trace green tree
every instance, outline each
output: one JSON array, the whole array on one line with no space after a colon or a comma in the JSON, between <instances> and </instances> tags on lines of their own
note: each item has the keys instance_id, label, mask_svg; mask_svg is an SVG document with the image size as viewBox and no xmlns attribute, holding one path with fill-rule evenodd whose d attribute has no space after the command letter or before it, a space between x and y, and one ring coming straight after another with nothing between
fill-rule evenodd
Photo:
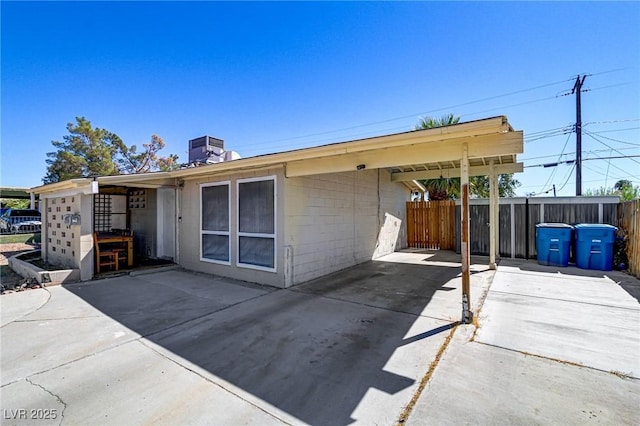
<instances>
[{"instance_id":1,"label":"green tree","mask_svg":"<svg viewBox=\"0 0 640 426\"><path fill-rule=\"evenodd\" d=\"M24 199L0 199L0 204L3 208L24 209L28 209L30 205L30 200Z\"/></svg>"},{"instance_id":2,"label":"green tree","mask_svg":"<svg viewBox=\"0 0 640 426\"><path fill-rule=\"evenodd\" d=\"M622 200L627 201L635 200L640 198L640 186L634 186L630 180L618 180L612 188L602 187L595 189L586 189L584 196L619 196Z\"/></svg>"},{"instance_id":3,"label":"green tree","mask_svg":"<svg viewBox=\"0 0 640 426\"><path fill-rule=\"evenodd\" d=\"M440 200L460 198L460 178L440 178L434 179L420 180L427 189L430 200ZM449 126L459 123L460 117L457 117L450 113L439 118L427 117L421 117L414 129L418 130ZM470 196L480 198L489 198L489 180L487 176L472 176L469 180L469 184ZM515 189L521 185L519 181L515 179L513 174L500 174L498 177L498 189L500 197L511 197L515 196Z\"/></svg>"},{"instance_id":4,"label":"green tree","mask_svg":"<svg viewBox=\"0 0 640 426\"><path fill-rule=\"evenodd\" d=\"M80 177L116 175L130 173L143 173L159 170L170 170L178 167L177 160L178 156L174 154L164 157L158 156L158 152L165 146L163 141L158 135L153 135L150 143L143 144L144 150L138 153L136 145L128 147L119 136L104 129L92 127L90 121L83 117L76 117L76 123L67 123L67 129L69 134L63 137L63 141L51 141L56 151L47 153L47 173L43 179L44 184L57 182Z\"/></svg>"},{"instance_id":5,"label":"green tree","mask_svg":"<svg viewBox=\"0 0 640 426\"><path fill-rule=\"evenodd\" d=\"M120 157L118 163L122 172L127 173L145 173L158 170L163 171L168 171L173 170L179 167L177 154L171 154L167 157L162 157L158 156L158 152L164 148L165 144L163 140L160 136L153 134L150 142L143 144L144 151L138 153L136 144L128 148L123 142L119 146Z\"/></svg>"}]
</instances>

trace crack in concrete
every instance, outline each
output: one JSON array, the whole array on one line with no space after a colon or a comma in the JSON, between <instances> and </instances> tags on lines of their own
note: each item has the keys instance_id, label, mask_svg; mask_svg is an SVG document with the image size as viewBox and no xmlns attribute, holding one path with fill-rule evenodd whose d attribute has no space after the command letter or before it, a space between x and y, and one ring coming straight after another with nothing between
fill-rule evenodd
<instances>
[{"instance_id":1,"label":"crack in concrete","mask_svg":"<svg viewBox=\"0 0 640 426\"><path fill-rule=\"evenodd\" d=\"M32 381L28 378L23 379L30 384L37 387L41 389L52 396L61 404L62 404L63 408L60 414L60 420L59 425L62 425L62 423L64 419L64 413L67 407L67 404L63 401L61 397L47 389L43 386Z\"/></svg>"},{"instance_id":2,"label":"crack in concrete","mask_svg":"<svg viewBox=\"0 0 640 426\"><path fill-rule=\"evenodd\" d=\"M586 305L596 306L634 311L634 312L640 310L640 305L632 307L628 306L623 306L607 304L591 302L583 301L552 297L535 295L520 293L505 291L496 290L492 290L492 293L525 297L563 302L579 304Z\"/></svg>"},{"instance_id":3,"label":"crack in concrete","mask_svg":"<svg viewBox=\"0 0 640 426\"><path fill-rule=\"evenodd\" d=\"M72 320L76 320L81 319L79 320L90 318L100 318L105 316L103 315L90 315L88 316L69 317L57 318L43 318L29 319L25 319L15 320L14 322L24 323L33 322L51 321Z\"/></svg>"},{"instance_id":4,"label":"crack in concrete","mask_svg":"<svg viewBox=\"0 0 640 426\"><path fill-rule=\"evenodd\" d=\"M292 424L287 422L283 419L250 401L233 391L216 382L195 370L188 367L169 357L147 344L143 339L139 339L139 342L152 351L161 357L187 371L196 375L206 381L214 385L254 407L271 417L281 422L286 425L292 426Z\"/></svg>"},{"instance_id":5,"label":"crack in concrete","mask_svg":"<svg viewBox=\"0 0 640 426\"><path fill-rule=\"evenodd\" d=\"M40 288L46 292L47 292L48 296L47 298L42 304L32 311L28 312L24 314L18 318L3 325L0 328L3 328L7 326L12 323L20 321L21 319L38 311L42 308L50 301L52 296L51 295L50 291L44 287Z\"/></svg>"},{"instance_id":6,"label":"crack in concrete","mask_svg":"<svg viewBox=\"0 0 640 426\"><path fill-rule=\"evenodd\" d=\"M609 371L583 364L579 362L575 362L529 352L505 347L476 340L472 343L476 343L520 354L525 356L529 356L554 362L575 367L588 369L614 375L622 379L640 380L640 379L623 372L615 371Z\"/></svg>"}]
</instances>

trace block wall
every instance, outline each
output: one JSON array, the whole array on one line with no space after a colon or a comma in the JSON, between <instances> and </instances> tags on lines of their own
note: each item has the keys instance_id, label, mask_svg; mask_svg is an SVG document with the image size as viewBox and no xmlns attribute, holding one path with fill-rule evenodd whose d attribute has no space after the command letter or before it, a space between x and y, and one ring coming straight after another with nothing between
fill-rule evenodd
<instances>
[{"instance_id":1,"label":"block wall","mask_svg":"<svg viewBox=\"0 0 640 426\"><path fill-rule=\"evenodd\" d=\"M43 244L46 251L45 258L49 263L60 266L70 268L79 268L80 266L77 261L77 252L80 247L81 236L79 231L78 226L69 226L64 223L64 216L70 214L80 214L81 202L81 195L71 196L51 198L46 199L46 205L44 215L46 222L42 228L46 228L46 244Z\"/></svg>"},{"instance_id":2,"label":"block wall","mask_svg":"<svg viewBox=\"0 0 640 426\"><path fill-rule=\"evenodd\" d=\"M293 285L388 254L406 246L405 203L410 199L410 192L404 185L390 181L390 174L385 170L364 170L358 171L288 178L285 183L286 200L285 221L285 244L290 252L289 258L291 279L288 284Z\"/></svg>"}]
</instances>

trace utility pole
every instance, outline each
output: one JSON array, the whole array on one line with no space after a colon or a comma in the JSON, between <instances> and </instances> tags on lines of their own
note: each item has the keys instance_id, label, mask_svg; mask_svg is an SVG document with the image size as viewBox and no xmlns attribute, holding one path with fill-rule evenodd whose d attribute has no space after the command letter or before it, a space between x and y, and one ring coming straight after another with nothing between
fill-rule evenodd
<instances>
[{"instance_id":1,"label":"utility pole","mask_svg":"<svg viewBox=\"0 0 640 426\"><path fill-rule=\"evenodd\" d=\"M582 175L581 171L582 155L582 134L581 111L581 90L587 75L582 76L578 75L574 86L571 93L576 95L576 123L575 127L576 135L576 196L580 196L582 191Z\"/></svg>"}]
</instances>

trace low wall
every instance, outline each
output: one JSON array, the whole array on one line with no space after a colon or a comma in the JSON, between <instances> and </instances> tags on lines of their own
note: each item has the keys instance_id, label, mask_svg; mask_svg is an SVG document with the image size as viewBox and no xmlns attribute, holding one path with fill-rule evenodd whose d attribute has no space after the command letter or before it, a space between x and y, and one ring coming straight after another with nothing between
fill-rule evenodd
<instances>
[{"instance_id":1,"label":"low wall","mask_svg":"<svg viewBox=\"0 0 640 426\"><path fill-rule=\"evenodd\" d=\"M50 271L44 270L26 261L20 259L20 257L37 252L39 252L39 250L19 254L8 259L8 263L12 270L25 278L33 278L44 287L45 286L49 286L76 282L80 281L80 269L74 269L60 270Z\"/></svg>"}]
</instances>

